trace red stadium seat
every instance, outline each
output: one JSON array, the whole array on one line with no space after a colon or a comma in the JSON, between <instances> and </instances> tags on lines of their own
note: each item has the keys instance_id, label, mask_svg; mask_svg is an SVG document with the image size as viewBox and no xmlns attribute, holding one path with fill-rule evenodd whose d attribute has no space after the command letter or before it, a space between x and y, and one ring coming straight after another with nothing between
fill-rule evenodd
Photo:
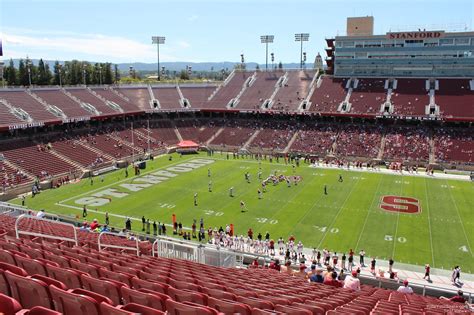
<instances>
[{"instance_id":1,"label":"red stadium seat","mask_svg":"<svg viewBox=\"0 0 474 315\"><path fill-rule=\"evenodd\" d=\"M54 309L66 315L100 315L100 307L99 309L100 302L93 298L88 295L77 293L73 293L72 290L64 290L57 288L54 286L50 286L50 290L52 298L54 302Z\"/></svg>"},{"instance_id":2,"label":"red stadium seat","mask_svg":"<svg viewBox=\"0 0 474 315\"><path fill-rule=\"evenodd\" d=\"M231 314L238 313L244 315L250 315L252 310L251 309L248 305L230 300L222 299L218 299L213 297L209 297L208 302L208 306L214 308L220 312L227 314Z\"/></svg>"},{"instance_id":3,"label":"red stadium seat","mask_svg":"<svg viewBox=\"0 0 474 315\"><path fill-rule=\"evenodd\" d=\"M210 297L216 298L219 299L225 299L235 301L236 299L236 295L232 293L216 289L211 289L204 287L202 287L202 293L206 294Z\"/></svg>"},{"instance_id":4,"label":"red stadium seat","mask_svg":"<svg viewBox=\"0 0 474 315\"><path fill-rule=\"evenodd\" d=\"M9 315L14 315L14 314L22 309L22 307L18 301L6 295L0 293L0 314Z\"/></svg>"},{"instance_id":5,"label":"red stadium seat","mask_svg":"<svg viewBox=\"0 0 474 315\"><path fill-rule=\"evenodd\" d=\"M245 297L237 296L237 301L248 305L252 307L252 308L267 309L274 309L274 307L273 303L262 299L259 299L251 297Z\"/></svg>"},{"instance_id":6,"label":"red stadium seat","mask_svg":"<svg viewBox=\"0 0 474 315\"><path fill-rule=\"evenodd\" d=\"M201 293L184 290L174 289L176 288L170 287L168 289L168 295L174 300L180 302L189 302L196 303L202 305L207 305L207 295Z\"/></svg>"},{"instance_id":7,"label":"red stadium seat","mask_svg":"<svg viewBox=\"0 0 474 315\"><path fill-rule=\"evenodd\" d=\"M87 275L81 275L81 281L83 285L84 289L106 296L111 299L114 305L121 304L121 293L120 289L124 284L121 285L103 278L97 279L98 278L93 278Z\"/></svg>"},{"instance_id":8,"label":"red stadium seat","mask_svg":"<svg viewBox=\"0 0 474 315\"><path fill-rule=\"evenodd\" d=\"M5 275L8 282L10 286L12 297L19 301L22 306L26 308L30 308L36 306L42 306L47 308L51 308L52 306L50 293L47 284L43 281L32 278L17 275L9 271L5 271Z\"/></svg>"},{"instance_id":9,"label":"red stadium seat","mask_svg":"<svg viewBox=\"0 0 474 315\"><path fill-rule=\"evenodd\" d=\"M283 305L275 305L275 310L281 312L294 315L311 315L313 314L312 311L303 308L299 308L295 306Z\"/></svg>"},{"instance_id":10,"label":"red stadium seat","mask_svg":"<svg viewBox=\"0 0 474 315\"><path fill-rule=\"evenodd\" d=\"M36 274L31 276L31 278L32 278L43 281L47 285L53 285L64 290L67 289L66 285L60 281L57 280L52 278L41 275L39 275Z\"/></svg>"},{"instance_id":11,"label":"red stadium seat","mask_svg":"<svg viewBox=\"0 0 474 315\"><path fill-rule=\"evenodd\" d=\"M28 309L23 310L15 314L18 315L62 315L62 313L49 309L40 306L36 306L28 310Z\"/></svg>"},{"instance_id":12,"label":"red stadium seat","mask_svg":"<svg viewBox=\"0 0 474 315\"><path fill-rule=\"evenodd\" d=\"M80 288L82 287L82 283L80 277L80 273L74 270L61 267L46 265L46 267L49 277L53 278L65 284L67 288L72 289L76 288Z\"/></svg>"},{"instance_id":13,"label":"red stadium seat","mask_svg":"<svg viewBox=\"0 0 474 315\"><path fill-rule=\"evenodd\" d=\"M123 283L132 288L132 284L131 279L135 277L134 275L124 273L120 272L111 271L104 268L100 269L100 277L106 278L118 281Z\"/></svg>"},{"instance_id":14,"label":"red stadium seat","mask_svg":"<svg viewBox=\"0 0 474 315\"><path fill-rule=\"evenodd\" d=\"M10 252L8 250L0 249L0 262L4 262L9 264L16 265L16 262L14 258L14 255Z\"/></svg>"},{"instance_id":15,"label":"red stadium seat","mask_svg":"<svg viewBox=\"0 0 474 315\"><path fill-rule=\"evenodd\" d=\"M15 255L15 259L17 263L17 266L22 268L27 271L28 275L38 274L42 275L47 276L47 273L46 268L44 263L36 259L27 258L19 256L20 255Z\"/></svg>"},{"instance_id":16,"label":"red stadium seat","mask_svg":"<svg viewBox=\"0 0 474 315\"><path fill-rule=\"evenodd\" d=\"M165 294L167 294L169 286L169 285L163 283L159 283L154 281L148 280L144 280L137 278L132 278L132 287L136 289L147 289Z\"/></svg>"},{"instance_id":17,"label":"red stadium seat","mask_svg":"<svg viewBox=\"0 0 474 315\"><path fill-rule=\"evenodd\" d=\"M99 274L99 270L102 270L100 266L96 266L91 264L79 262L72 260L70 260L71 267L75 269L77 269L86 273L90 275L91 277L98 278L102 275Z\"/></svg>"},{"instance_id":18,"label":"red stadium seat","mask_svg":"<svg viewBox=\"0 0 474 315\"><path fill-rule=\"evenodd\" d=\"M144 315L161 315L166 313L152 308L133 303L122 306L115 307L109 304L105 303L101 303L100 307L101 315L139 315L137 314Z\"/></svg>"},{"instance_id":19,"label":"red stadium seat","mask_svg":"<svg viewBox=\"0 0 474 315\"><path fill-rule=\"evenodd\" d=\"M214 312L210 309L202 306L189 305L184 303L181 303L170 299L166 301L166 307L168 314L173 315L212 315L217 313L218 312Z\"/></svg>"},{"instance_id":20,"label":"red stadium seat","mask_svg":"<svg viewBox=\"0 0 474 315\"><path fill-rule=\"evenodd\" d=\"M121 293L123 297L124 303L134 303L150 307L154 309L165 311L166 309L165 303L167 299L170 299L170 297L164 294L145 289L136 290L125 287L121 287Z\"/></svg>"}]
</instances>

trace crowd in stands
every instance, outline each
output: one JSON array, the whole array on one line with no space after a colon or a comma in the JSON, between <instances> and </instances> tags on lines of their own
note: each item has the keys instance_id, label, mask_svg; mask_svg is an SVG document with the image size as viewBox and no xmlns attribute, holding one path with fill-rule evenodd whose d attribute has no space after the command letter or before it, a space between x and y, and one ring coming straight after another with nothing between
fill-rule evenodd
<instances>
[{"instance_id":1,"label":"crowd in stands","mask_svg":"<svg viewBox=\"0 0 474 315\"><path fill-rule=\"evenodd\" d=\"M429 161L430 143L430 133L427 128L421 128L397 127L387 128L385 137L384 158L391 159L399 159L405 161Z\"/></svg>"},{"instance_id":2,"label":"crowd in stands","mask_svg":"<svg viewBox=\"0 0 474 315\"><path fill-rule=\"evenodd\" d=\"M373 126L353 125L349 125L341 129L337 138L337 151L336 149L337 156L348 157L377 157L380 149L380 143L382 138L383 130L382 126L371 127Z\"/></svg>"}]
</instances>

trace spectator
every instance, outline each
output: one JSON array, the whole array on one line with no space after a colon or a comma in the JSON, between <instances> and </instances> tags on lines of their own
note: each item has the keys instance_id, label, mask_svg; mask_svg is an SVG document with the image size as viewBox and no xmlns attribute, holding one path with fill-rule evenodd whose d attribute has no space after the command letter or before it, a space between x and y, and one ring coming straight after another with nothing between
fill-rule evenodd
<instances>
[{"instance_id":1,"label":"spectator","mask_svg":"<svg viewBox=\"0 0 474 315\"><path fill-rule=\"evenodd\" d=\"M409 282L406 280L404 280L403 283L403 285L398 288L397 291L401 293L408 294L413 294L413 292L412 288L408 286Z\"/></svg>"},{"instance_id":2,"label":"spectator","mask_svg":"<svg viewBox=\"0 0 474 315\"><path fill-rule=\"evenodd\" d=\"M324 279L322 275L322 269L318 268L314 271L316 272L309 277L309 278L311 282L322 283L324 282ZM313 266L315 267L317 267L313 265L312 268L313 270Z\"/></svg>"},{"instance_id":3,"label":"spectator","mask_svg":"<svg viewBox=\"0 0 474 315\"><path fill-rule=\"evenodd\" d=\"M43 209L41 209L36 215L37 218L44 218L45 214L45 210Z\"/></svg>"},{"instance_id":4,"label":"spectator","mask_svg":"<svg viewBox=\"0 0 474 315\"><path fill-rule=\"evenodd\" d=\"M440 299L447 300L452 301L450 302L464 303L466 302L465 298L463 296L463 292L462 290L458 290L456 295L450 298L444 297L445 296L440 297Z\"/></svg>"},{"instance_id":5,"label":"spectator","mask_svg":"<svg viewBox=\"0 0 474 315\"><path fill-rule=\"evenodd\" d=\"M353 291L360 291L360 281L358 278L358 273L355 269L351 272L351 276L347 277L346 278L344 282L344 287Z\"/></svg>"},{"instance_id":6,"label":"spectator","mask_svg":"<svg viewBox=\"0 0 474 315\"><path fill-rule=\"evenodd\" d=\"M90 225L90 230L93 231L99 227L99 223L98 223L97 219L94 219L92 223Z\"/></svg>"},{"instance_id":7,"label":"spectator","mask_svg":"<svg viewBox=\"0 0 474 315\"><path fill-rule=\"evenodd\" d=\"M338 276L336 272L334 271L330 274L330 278L326 278L323 283L327 285L333 286L336 287L342 287L342 282L338 281L337 278Z\"/></svg>"},{"instance_id":8,"label":"spectator","mask_svg":"<svg viewBox=\"0 0 474 315\"><path fill-rule=\"evenodd\" d=\"M394 260L391 258L390 257L389 264L389 271L388 269L389 273L392 273L393 263L394 265Z\"/></svg>"}]
</instances>

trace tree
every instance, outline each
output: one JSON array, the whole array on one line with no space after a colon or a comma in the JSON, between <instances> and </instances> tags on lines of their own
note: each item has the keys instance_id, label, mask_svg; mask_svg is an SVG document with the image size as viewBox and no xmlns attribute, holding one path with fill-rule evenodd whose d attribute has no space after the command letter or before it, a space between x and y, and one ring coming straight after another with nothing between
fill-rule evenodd
<instances>
[{"instance_id":1,"label":"tree","mask_svg":"<svg viewBox=\"0 0 474 315\"><path fill-rule=\"evenodd\" d=\"M18 69L18 84L22 86L28 86L29 84L29 79L27 67L25 65L25 61L22 59L20 59ZM28 62L29 62L28 58L27 61Z\"/></svg>"},{"instance_id":2,"label":"tree","mask_svg":"<svg viewBox=\"0 0 474 315\"><path fill-rule=\"evenodd\" d=\"M103 82L104 84L108 84L109 85L113 83L113 76L111 66L112 66L111 63L104 63L106 64L102 64Z\"/></svg>"},{"instance_id":3,"label":"tree","mask_svg":"<svg viewBox=\"0 0 474 315\"><path fill-rule=\"evenodd\" d=\"M260 67L258 63L256 66L256 69L257 71L260 70Z\"/></svg>"},{"instance_id":4,"label":"tree","mask_svg":"<svg viewBox=\"0 0 474 315\"><path fill-rule=\"evenodd\" d=\"M116 63L114 66L114 83L116 83L117 84L120 80L120 73L118 69L118 65Z\"/></svg>"},{"instance_id":5,"label":"tree","mask_svg":"<svg viewBox=\"0 0 474 315\"><path fill-rule=\"evenodd\" d=\"M189 80L189 76L188 71L184 70L181 70L180 75L180 79L183 80Z\"/></svg>"},{"instance_id":6,"label":"tree","mask_svg":"<svg viewBox=\"0 0 474 315\"><path fill-rule=\"evenodd\" d=\"M278 65L278 69L283 69L283 65L281 61L280 61Z\"/></svg>"},{"instance_id":7,"label":"tree","mask_svg":"<svg viewBox=\"0 0 474 315\"><path fill-rule=\"evenodd\" d=\"M61 84L60 75L62 75L61 72L61 66L58 61L55 61L54 67L53 70L54 74L52 79L52 83L55 85L59 85Z\"/></svg>"},{"instance_id":8,"label":"tree","mask_svg":"<svg viewBox=\"0 0 474 315\"><path fill-rule=\"evenodd\" d=\"M51 73L49 69L49 65L45 64L44 62L41 58L38 64L37 70L34 76L34 78L35 84L40 85L46 85L50 84L51 78Z\"/></svg>"},{"instance_id":9,"label":"tree","mask_svg":"<svg viewBox=\"0 0 474 315\"><path fill-rule=\"evenodd\" d=\"M17 84L17 71L14 65L14 63L12 59L11 58L9 64L4 70L4 77L6 81L7 85L8 85L12 86Z\"/></svg>"}]
</instances>

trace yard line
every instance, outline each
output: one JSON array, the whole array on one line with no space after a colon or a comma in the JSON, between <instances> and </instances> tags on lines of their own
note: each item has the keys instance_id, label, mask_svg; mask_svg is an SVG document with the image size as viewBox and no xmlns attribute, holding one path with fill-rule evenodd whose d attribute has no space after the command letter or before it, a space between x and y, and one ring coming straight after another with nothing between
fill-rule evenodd
<instances>
[{"instance_id":1,"label":"yard line","mask_svg":"<svg viewBox=\"0 0 474 315\"><path fill-rule=\"evenodd\" d=\"M96 192L102 190L106 188L111 187L124 182L128 181L132 181L136 178L142 177L144 175L166 168L189 161L189 160L197 158L198 157L190 157L190 158L184 160L180 160L180 161L175 163L169 164L165 166L150 170L146 172L141 173L139 176L136 176L128 177L122 180L118 181L112 183L98 188L72 197L64 200L59 201L60 204L76 198Z\"/></svg>"},{"instance_id":2,"label":"yard line","mask_svg":"<svg viewBox=\"0 0 474 315\"><path fill-rule=\"evenodd\" d=\"M381 185L382 180L384 176L381 174L380 178L377 188L374 194L374 198L369 209L368 209L367 213L362 229L360 233L356 244L354 248L356 251L358 247L366 225L368 221L368 218L370 214L375 202L378 198L377 197L377 192L378 192Z\"/></svg>"},{"instance_id":3,"label":"yard line","mask_svg":"<svg viewBox=\"0 0 474 315\"><path fill-rule=\"evenodd\" d=\"M434 254L433 243L431 225L431 221L430 217L429 204L428 194L427 193L428 187L426 179L424 180L425 184L425 191L426 201L426 205L428 216L429 233L430 237L430 242L432 258L432 266L434 269L435 265Z\"/></svg>"},{"instance_id":4,"label":"yard line","mask_svg":"<svg viewBox=\"0 0 474 315\"><path fill-rule=\"evenodd\" d=\"M400 211L397 211L397 219L395 231L393 239L393 246L391 259L392 257L392 260L395 255L395 250L397 241L398 225L399 225ZM403 189L404 181L403 174L401 174L400 185L400 195L401 197L403 193Z\"/></svg>"},{"instance_id":5,"label":"yard line","mask_svg":"<svg viewBox=\"0 0 474 315\"><path fill-rule=\"evenodd\" d=\"M333 226L337 219L337 218L341 212L353 191L354 189L361 180L360 181L360 177L359 177L352 187L349 193L344 201L342 205L339 209L333 221L328 227L326 231L324 232L323 236L318 244L319 245L315 248L320 248L326 236L329 231Z\"/></svg>"},{"instance_id":6,"label":"yard line","mask_svg":"<svg viewBox=\"0 0 474 315\"><path fill-rule=\"evenodd\" d=\"M447 179L446 181L447 189L455 207L460 223L466 239L468 248L470 253L471 253L471 256L474 257L474 253L472 252L468 237L464 227L464 225L461 218L457 204L453 196L452 195L450 186L448 184Z\"/></svg>"}]
</instances>

